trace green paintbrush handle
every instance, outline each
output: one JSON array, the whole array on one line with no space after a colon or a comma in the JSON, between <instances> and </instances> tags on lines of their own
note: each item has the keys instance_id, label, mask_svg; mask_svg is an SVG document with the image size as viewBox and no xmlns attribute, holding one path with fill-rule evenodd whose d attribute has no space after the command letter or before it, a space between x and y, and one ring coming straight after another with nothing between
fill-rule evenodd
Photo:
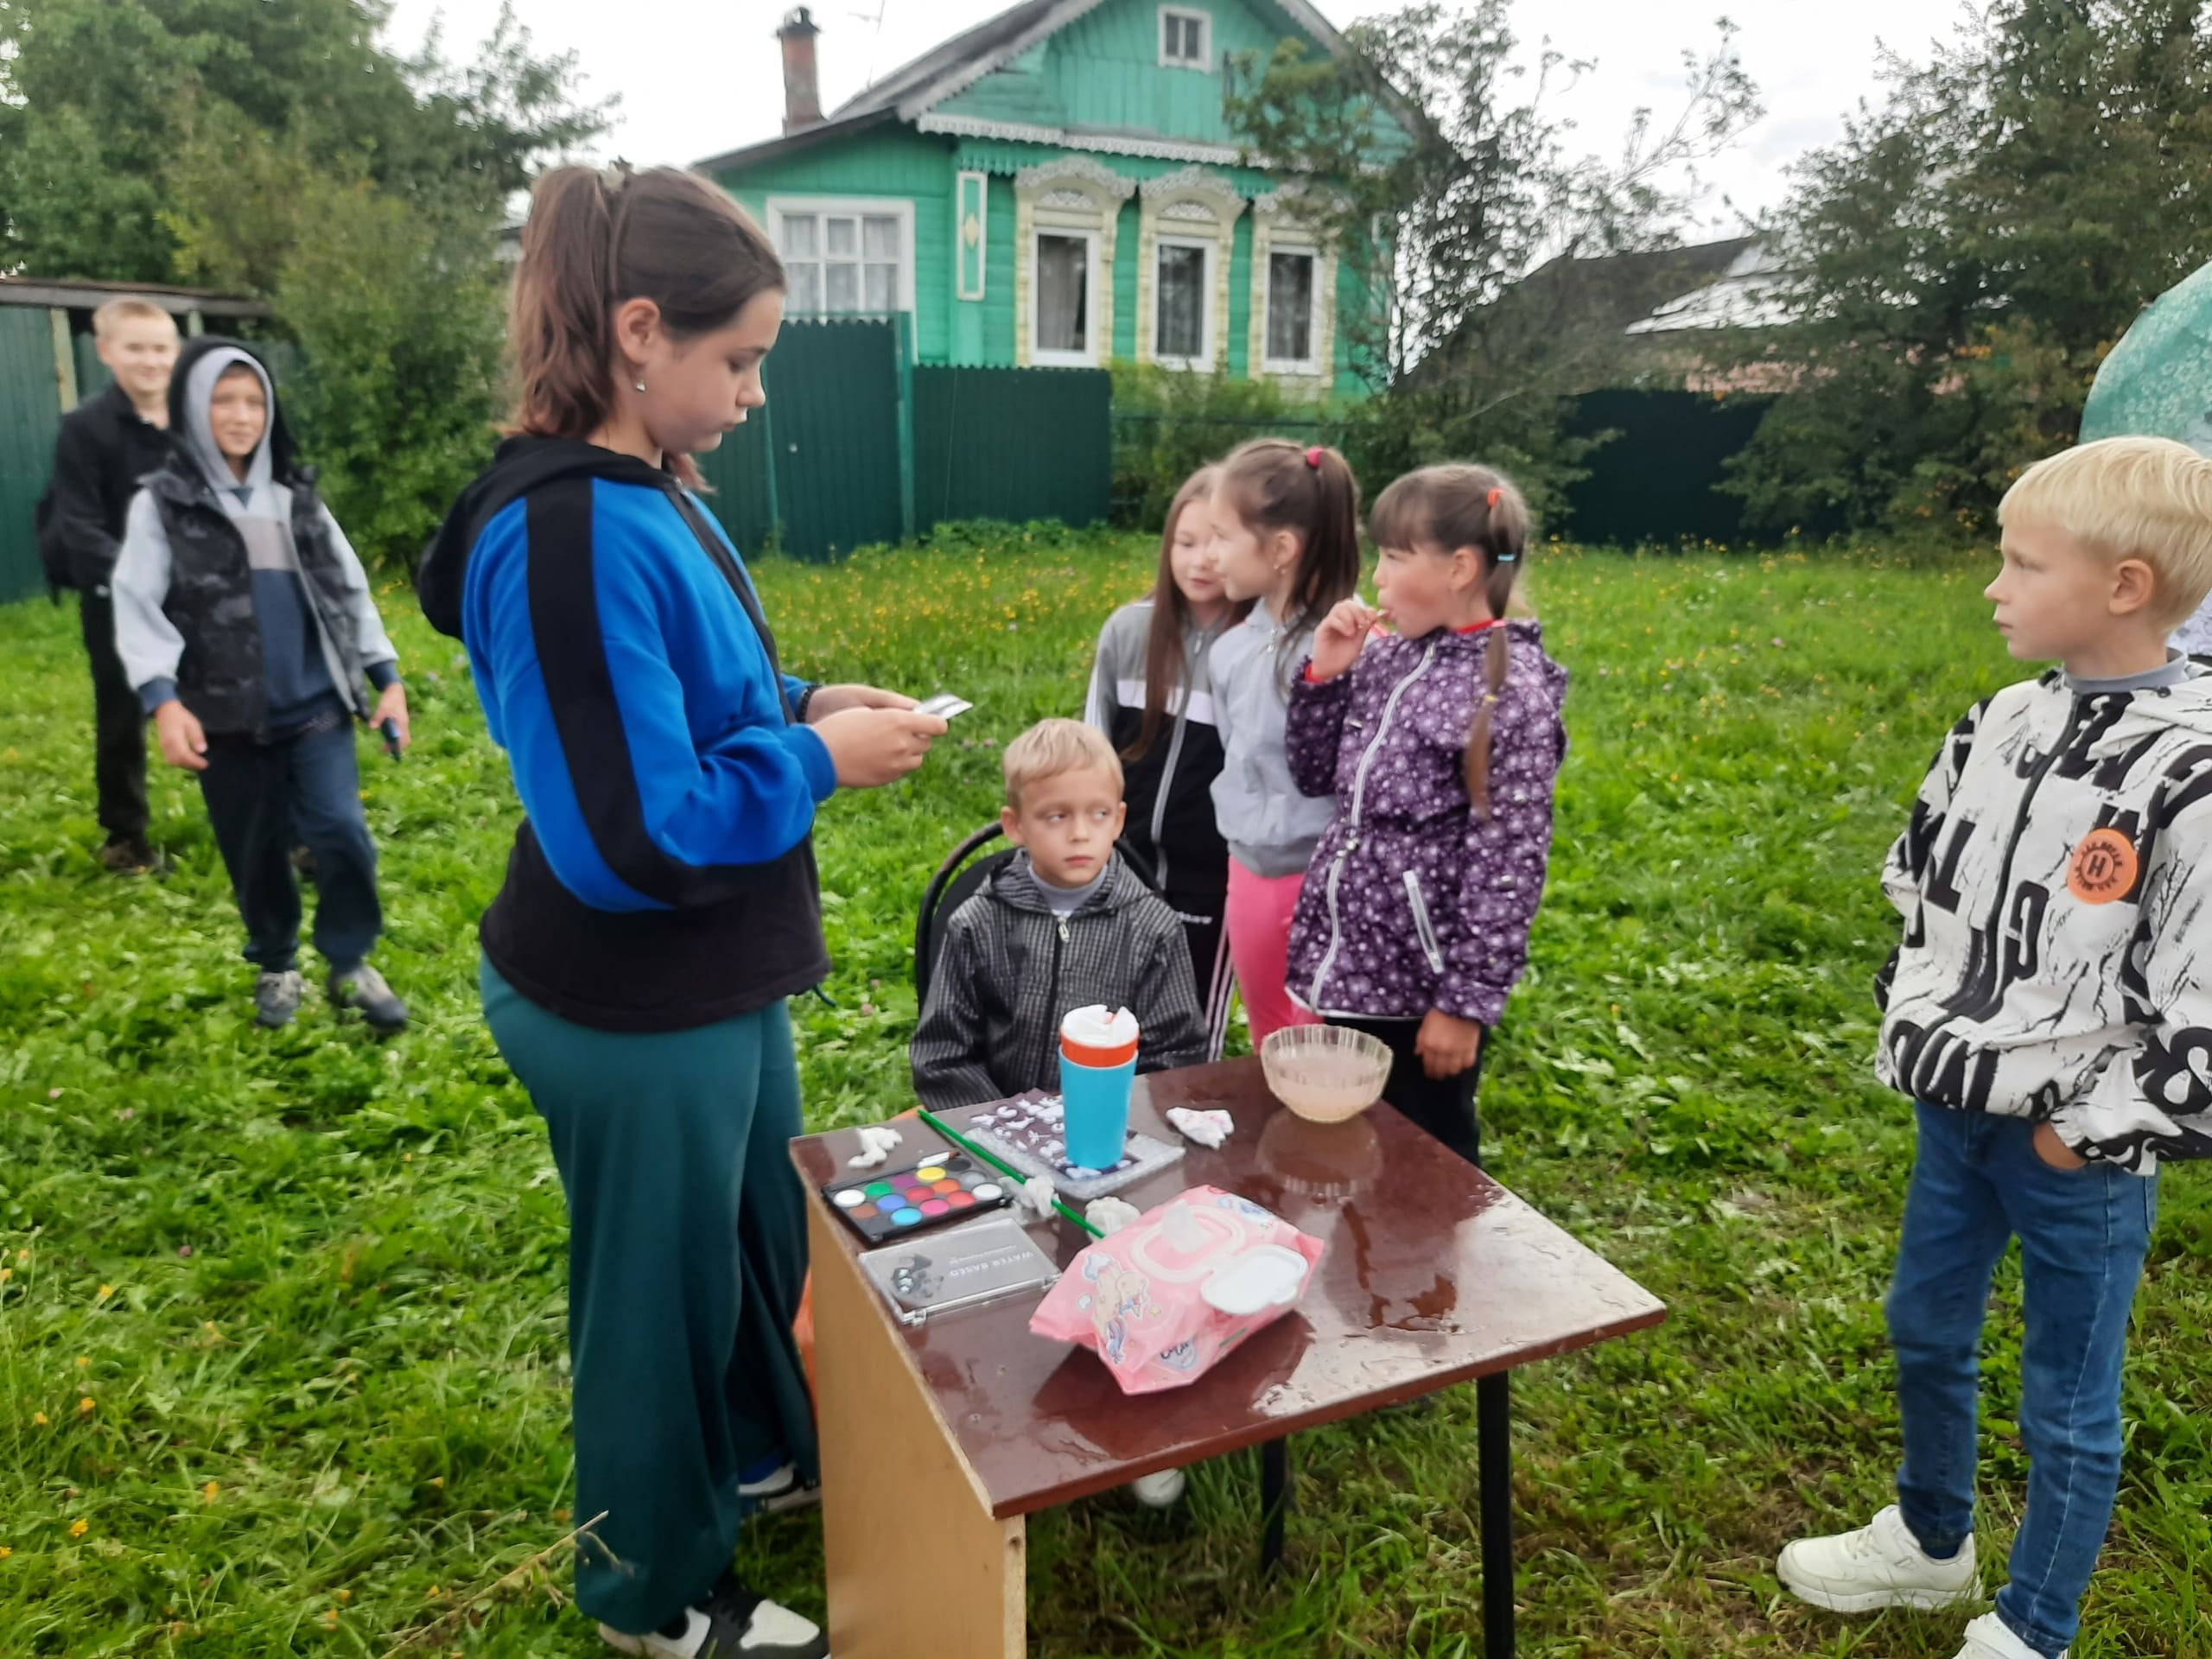
<instances>
[{"instance_id":1,"label":"green paintbrush handle","mask_svg":"<svg viewBox=\"0 0 2212 1659\"><path fill-rule=\"evenodd\" d=\"M921 1119L940 1135L970 1155L981 1160L1019 1185L1025 1185L1029 1178L987 1150L960 1134L927 1109L918 1107L917 1110ZM1062 1216L1094 1237L1103 1237L1103 1232L1076 1211L1056 1198L1052 1207Z\"/></svg>"}]
</instances>

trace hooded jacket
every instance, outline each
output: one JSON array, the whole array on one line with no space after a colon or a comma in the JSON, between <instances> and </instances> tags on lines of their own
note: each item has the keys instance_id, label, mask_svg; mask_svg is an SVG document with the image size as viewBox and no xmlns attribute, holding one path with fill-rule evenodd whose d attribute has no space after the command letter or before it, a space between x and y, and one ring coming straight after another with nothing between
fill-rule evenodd
<instances>
[{"instance_id":1,"label":"hooded jacket","mask_svg":"<svg viewBox=\"0 0 2212 1659\"><path fill-rule=\"evenodd\" d=\"M277 737L324 714L366 716L364 678L381 690L397 678L396 653L380 623L361 563L315 492L314 470L296 465L287 426L265 365L239 342L203 336L181 352L169 387L172 442L168 459L132 501L111 580L118 655L147 711L179 698L210 734ZM217 380L239 365L259 377L268 413L264 435L238 479L214 441L208 407Z\"/></svg>"},{"instance_id":2,"label":"hooded jacket","mask_svg":"<svg viewBox=\"0 0 2212 1659\"><path fill-rule=\"evenodd\" d=\"M1065 918L1053 914L1025 852L1018 852L953 913L909 1056L913 1085L923 1105L944 1111L1035 1090L1058 1090L1058 1026L1066 1011L1094 1004L1128 1007L1139 1021L1141 1072L1196 1064L1205 1058L1207 1035L1192 982L1187 944L1176 913L1116 855L1096 893Z\"/></svg>"},{"instance_id":3,"label":"hooded jacket","mask_svg":"<svg viewBox=\"0 0 2212 1659\"><path fill-rule=\"evenodd\" d=\"M1183 677L1179 695L1170 694L1164 709L1165 718L1148 750L1123 764L1128 839L1151 863L1162 891L1210 902L1215 914L1227 887L1228 848L1217 823L1210 787L1223 768L1223 752L1208 671L1209 653L1228 624L1219 620L1210 629L1186 623L1183 641ZM1142 731L1150 630L1155 601L1149 599L1123 607L1110 616L1101 633L1084 719L1122 753L1135 744Z\"/></svg>"},{"instance_id":4,"label":"hooded jacket","mask_svg":"<svg viewBox=\"0 0 2212 1659\"><path fill-rule=\"evenodd\" d=\"M1287 633L1262 604L1255 606L1244 622L1227 631L1211 652L1210 673L1216 718L1225 753L1223 768L1211 786L1218 827L1233 857L1255 874L1271 879L1305 872L1334 810L1331 799L1305 795L1293 779L1285 749L1292 667L1311 657L1313 629Z\"/></svg>"},{"instance_id":5,"label":"hooded jacket","mask_svg":"<svg viewBox=\"0 0 2212 1659\"><path fill-rule=\"evenodd\" d=\"M682 1031L751 1011L819 982L828 971L810 835L816 805L836 788L835 767L819 735L791 718L805 683L781 674L773 639L734 548L694 497L663 468L578 440L511 438L454 505L417 574L417 592L432 625L464 639L492 738L507 754L524 810L503 887L481 920L480 940L492 965L526 999L580 1025L618 1032Z\"/></svg>"},{"instance_id":6,"label":"hooded jacket","mask_svg":"<svg viewBox=\"0 0 2212 1659\"><path fill-rule=\"evenodd\" d=\"M1338 811L1319 841L1294 914L1288 946L1287 988L1295 1001L1325 1016L1421 1019L1433 1009L1493 1027L1526 963L1528 936L1547 875L1555 776L1567 747L1560 715L1567 672L1543 652L1538 622L1503 622L1510 641L1507 677L1493 713L1487 820L1474 815L1463 779L1463 758L1482 692L1486 632L1438 630L1415 639L1393 636L1368 642L1351 669L1322 685L1310 683L1301 664L1288 719L1288 757L1298 787L1314 796L1334 794Z\"/></svg>"},{"instance_id":7,"label":"hooded jacket","mask_svg":"<svg viewBox=\"0 0 2212 1659\"><path fill-rule=\"evenodd\" d=\"M2134 691L2078 690L2060 671L2005 689L1970 710L1947 738L1882 871L1885 891L1906 923L1902 939L1876 983L1883 1014L1877 1071L1885 1084L1932 1105L2047 1121L2077 1155L2148 1175L2162 1159L2212 1156L2212 673L2191 666L2177 684Z\"/></svg>"}]
</instances>

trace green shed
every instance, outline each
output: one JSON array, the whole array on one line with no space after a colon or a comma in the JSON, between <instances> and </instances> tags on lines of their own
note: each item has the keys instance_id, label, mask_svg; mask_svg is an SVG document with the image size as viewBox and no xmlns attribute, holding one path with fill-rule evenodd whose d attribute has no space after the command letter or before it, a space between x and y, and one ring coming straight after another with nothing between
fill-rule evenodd
<instances>
[{"instance_id":1,"label":"green shed","mask_svg":"<svg viewBox=\"0 0 2212 1659\"><path fill-rule=\"evenodd\" d=\"M1321 54L1344 52L1343 37L1304 0L1026 0L893 72L825 118L815 97L817 28L806 6L791 11L780 29L786 92L785 135L697 163L753 213L774 238L789 270L793 316L910 313L918 364L999 368L1096 367L1127 361L1273 380L1306 397L1358 397L1367 388L1351 362L1349 323L1377 302L1376 285L1321 233L1317 195L1247 166L1222 113L1225 63L1235 54L1264 58L1287 37Z\"/></svg>"}]
</instances>

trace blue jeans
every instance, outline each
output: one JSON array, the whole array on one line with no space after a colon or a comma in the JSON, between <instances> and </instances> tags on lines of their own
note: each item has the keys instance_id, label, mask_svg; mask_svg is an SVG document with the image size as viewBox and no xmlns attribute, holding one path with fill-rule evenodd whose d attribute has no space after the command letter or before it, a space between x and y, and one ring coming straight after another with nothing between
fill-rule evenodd
<instances>
[{"instance_id":1,"label":"blue jeans","mask_svg":"<svg viewBox=\"0 0 2212 1659\"><path fill-rule=\"evenodd\" d=\"M381 931L382 917L376 883L376 856L360 798L354 732L349 720L334 728L270 745L229 736L211 740L199 781L248 938L245 957L265 972L296 968L302 899L290 859L295 836L316 860L315 945L334 973L359 967Z\"/></svg>"},{"instance_id":2,"label":"blue jeans","mask_svg":"<svg viewBox=\"0 0 2212 1659\"><path fill-rule=\"evenodd\" d=\"M1896 1483L1903 1520L1929 1554L1948 1557L1973 1534L1980 1341L1993 1269L2014 1234L2022 1241L2024 1327L2019 1431L2031 1459L2027 1507L2010 1557L2010 1580L1996 1599L1999 1618L2029 1646L2055 1659L2076 1633L2079 1605L2109 1524L2120 1474L2121 1369L2129 1313L2155 1218L2157 1181L2101 1164L2064 1172L2045 1164L2032 1148L2033 1124L2019 1118L1967 1113L1918 1104L1918 1142L1895 1274L1885 1306L1897 1368L1904 1454Z\"/></svg>"}]
</instances>

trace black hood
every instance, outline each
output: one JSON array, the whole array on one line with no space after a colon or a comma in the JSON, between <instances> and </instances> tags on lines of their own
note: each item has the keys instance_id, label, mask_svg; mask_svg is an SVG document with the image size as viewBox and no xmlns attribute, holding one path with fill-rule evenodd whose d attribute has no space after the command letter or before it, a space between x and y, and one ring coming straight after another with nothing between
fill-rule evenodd
<instances>
[{"instance_id":1,"label":"black hood","mask_svg":"<svg viewBox=\"0 0 2212 1659\"><path fill-rule=\"evenodd\" d=\"M418 601L427 619L439 632L460 639L468 554L487 523L512 502L556 480L579 475L594 476L665 490L674 487L674 477L662 467L579 439L518 435L501 442L489 467L462 490L424 555L415 576Z\"/></svg>"},{"instance_id":2,"label":"black hood","mask_svg":"<svg viewBox=\"0 0 2212 1659\"><path fill-rule=\"evenodd\" d=\"M270 390L268 427L264 440L270 457L271 479L280 484L313 480L313 472L301 469L282 405L273 390L276 382L266 359L248 342L218 335L202 335L188 338L180 349L172 371L168 396L170 433L181 435L194 430L192 413L187 407L187 391L194 365L217 349L235 351L252 359ZM176 447L181 454L188 446L180 442Z\"/></svg>"}]
</instances>

